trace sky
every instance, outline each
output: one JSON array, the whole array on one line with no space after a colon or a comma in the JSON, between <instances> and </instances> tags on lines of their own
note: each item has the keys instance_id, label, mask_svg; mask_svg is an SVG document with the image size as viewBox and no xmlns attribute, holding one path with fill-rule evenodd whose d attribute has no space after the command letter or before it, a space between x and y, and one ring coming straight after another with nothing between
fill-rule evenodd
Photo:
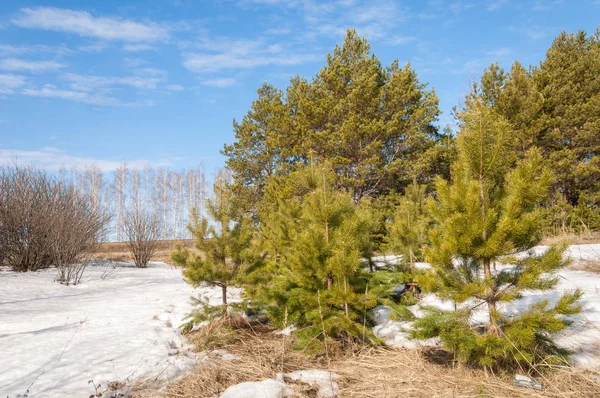
<instances>
[{"instance_id":1,"label":"sky","mask_svg":"<svg viewBox=\"0 0 600 398\"><path fill-rule=\"evenodd\" d=\"M187 168L203 163L208 173L214 173L226 160L219 154L224 144L234 142L233 119L241 119L247 112L259 86L265 81L284 89L295 74L311 78L325 65L326 54L342 41L349 27L368 39L372 50L386 66L397 58L402 65L409 61L421 80L435 90L440 99L440 126L453 122L451 112L486 66L496 61L507 70L515 59L526 65L538 65L552 41L563 29L571 33L582 29L592 34L600 23L600 0L481 0L379 1L343 0L324 2L313 0L89 0L84 2L72 0L1 0L0 5L0 162L33 163L49 170L77 167L93 163L109 173L124 161L132 168L154 167Z\"/></svg>"}]
</instances>

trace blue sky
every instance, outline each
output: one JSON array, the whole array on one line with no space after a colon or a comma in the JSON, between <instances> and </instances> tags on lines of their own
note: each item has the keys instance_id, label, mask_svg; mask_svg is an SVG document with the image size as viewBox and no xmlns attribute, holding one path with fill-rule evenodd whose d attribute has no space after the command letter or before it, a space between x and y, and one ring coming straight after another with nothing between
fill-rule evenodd
<instances>
[{"instance_id":1,"label":"blue sky","mask_svg":"<svg viewBox=\"0 0 600 398\"><path fill-rule=\"evenodd\" d=\"M528 1L506 0L473 1L461 0L400 1L339 0L325 3L312 0L161 0L45 1L1 0L0 5L0 163L16 159L21 162L32 161L45 168L71 167L94 162L108 172L124 160L134 167L142 167L147 163L175 168L193 167L202 161L210 174L225 161L219 152L224 143L233 142L232 120L244 116L258 88L265 80L283 89L293 74L311 77L324 65L326 54L342 41L347 28L355 28L370 41L372 50L386 65L396 58L403 64L410 60L421 80L434 87L441 101L441 125L452 121L451 111L486 65L496 60L507 69L515 59L526 65L539 63L552 40L561 30L594 32L600 21L600 0L536 0Z\"/></svg>"}]
</instances>

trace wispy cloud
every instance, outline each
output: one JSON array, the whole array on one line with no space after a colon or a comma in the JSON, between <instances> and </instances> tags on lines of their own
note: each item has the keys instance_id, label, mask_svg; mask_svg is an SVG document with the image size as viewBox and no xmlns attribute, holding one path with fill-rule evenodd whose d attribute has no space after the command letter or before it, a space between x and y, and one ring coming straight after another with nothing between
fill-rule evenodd
<instances>
[{"instance_id":1,"label":"wispy cloud","mask_svg":"<svg viewBox=\"0 0 600 398\"><path fill-rule=\"evenodd\" d=\"M534 2L532 9L535 11L546 11L555 9L559 7L561 7L565 4L565 0L538 0ZM598 4L600 3L596 2L594 3Z\"/></svg>"},{"instance_id":2,"label":"wispy cloud","mask_svg":"<svg viewBox=\"0 0 600 398\"><path fill-rule=\"evenodd\" d=\"M13 90L18 88L24 85L26 81L25 77L17 75L9 74L0 74L0 94L9 94L13 92Z\"/></svg>"},{"instance_id":3,"label":"wispy cloud","mask_svg":"<svg viewBox=\"0 0 600 398\"><path fill-rule=\"evenodd\" d=\"M21 46L17 46L2 44L0 47L0 55L9 57L27 54L38 53L51 53L55 55L67 55L74 52L64 45L58 46L34 45Z\"/></svg>"},{"instance_id":4,"label":"wispy cloud","mask_svg":"<svg viewBox=\"0 0 600 398\"><path fill-rule=\"evenodd\" d=\"M129 86L139 89L154 90L163 79L156 77L130 76L117 77L111 76L82 75L71 73L66 73L62 78L70 82L70 88L74 90L88 92L94 91L99 89L108 88L115 86Z\"/></svg>"},{"instance_id":5,"label":"wispy cloud","mask_svg":"<svg viewBox=\"0 0 600 398\"><path fill-rule=\"evenodd\" d=\"M509 31L523 35L534 41L540 40L553 34L553 29L537 25L530 26L509 26L508 29Z\"/></svg>"},{"instance_id":6,"label":"wispy cloud","mask_svg":"<svg viewBox=\"0 0 600 398\"><path fill-rule=\"evenodd\" d=\"M498 58L502 58L512 54L512 50L509 48L504 47L502 48L498 48L487 52L487 55Z\"/></svg>"},{"instance_id":7,"label":"wispy cloud","mask_svg":"<svg viewBox=\"0 0 600 398\"><path fill-rule=\"evenodd\" d=\"M187 52L183 54L185 67L196 73L211 73L223 70L248 69L270 65L296 65L314 61L318 58L312 54L296 54L286 51L280 44L269 44L261 40L232 40L225 38L217 38L203 41L197 44L203 52Z\"/></svg>"},{"instance_id":8,"label":"wispy cloud","mask_svg":"<svg viewBox=\"0 0 600 398\"><path fill-rule=\"evenodd\" d=\"M49 71L55 71L66 66L63 64L52 61L29 61L18 59L12 58L10 59L5 59L0 61L0 70L15 71L24 71L36 73L40 72Z\"/></svg>"},{"instance_id":9,"label":"wispy cloud","mask_svg":"<svg viewBox=\"0 0 600 398\"><path fill-rule=\"evenodd\" d=\"M489 11L495 11L503 7L508 4L508 0L486 0L486 9Z\"/></svg>"},{"instance_id":10,"label":"wispy cloud","mask_svg":"<svg viewBox=\"0 0 600 398\"><path fill-rule=\"evenodd\" d=\"M155 49L156 48L152 46L147 44L127 44L123 46L123 50L124 50L128 52L135 52L150 51Z\"/></svg>"},{"instance_id":11,"label":"wispy cloud","mask_svg":"<svg viewBox=\"0 0 600 398\"><path fill-rule=\"evenodd\" d=\"M58 148L52 147L45 147L38 150L30 150L0 149L0 164L12 164L16 161L19 164L32 164L40 168L51 171L57 171L61 169L77 169L94 164L104 172L111 172L115 170L126 160L128 168L138 170L142 170L149 165L160 167L168 167L173 165L167 161L162 161L139 159L130 160L126 159L120 160L110 160L76 156L67 154Z\"/></svg>"},{"instance_id":12,"label":"wispy cloud","mask_svg":"<svg viewBox=\"0 0 600 398\"><path fill-rule=\"evenodd\" d=\"M174 84L168 84L170 85L166 85L165 88L170 91L184 91L185 89L182 85Z\"/></svg>"},{"instance_id":13,"label":"wispy cloud","mask_svg":"<svg viewBox=\"0 0 600 398\"><path fill-rule=\"evenodd\" d=\"M113 106L136 107L141 107L152 106L153 102L148 100L137 102L124 102L119 100L119 99L107 96L103 93L97 93L81 91L61 89L51 84L48 84L39 89L26 88L21 91L21 94L27 96L45 98L55 98L89 104L99 106Z\"/></svg>"},{"instance_id":14,"label":"wispy cloud","mask_svg":"<svg viewBox=\"0 0 600 398\"><path fill-rule=\"evenodd\" d=\"M236 84L236 79L232 78L218 78L216 79L211 79L205 80L201 82L202 85L221 88L228 87L232 86Z\"/></svg>"},{"instance_id":15,"label":"wispy cloud","mask_svg":"<svg viewBox=\"0 0 600 398\"><path fill-rule=\"evenodd\" d=\"M391 45L396 45L396 46L400 45L404 45L408 44L417 40L414 36L410 36L396 35L387 40L387 43Z\"/></svg>"},{"instance_id":16,"label":"wispy cloud","mask_svg":"<svg viewBox=\"0 0 600 398\"><path fill-rule=\"evenodd\" d=\"M268 30L264 32L269 35L286 35L292 32L290 31L292 30L285 28L273 28Z\"/></svg>"},{"instance_id":17,"label":"wispy cloud","mask_svg":"<svg viewBox=\"0 0 600 398\"><path fill-rule=\"evenodd\" d=\"M166 38L169 34L167 29L153 22L143 23L116 17L96 17L87 12L50 7L39 7L35 8L22 8L19 15L12 19L12 23L20 27L27 28L40 29L72 33L87 37L92 37L107 40L117 40L133 42L155 41Z\"/></svg>"}]
</instances>

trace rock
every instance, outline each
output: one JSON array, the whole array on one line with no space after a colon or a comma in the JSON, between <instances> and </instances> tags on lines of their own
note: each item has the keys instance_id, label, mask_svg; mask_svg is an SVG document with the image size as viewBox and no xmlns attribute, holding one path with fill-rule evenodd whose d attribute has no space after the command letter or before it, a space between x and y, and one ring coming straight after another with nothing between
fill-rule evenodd
<instances>
[{"instance_id":1,"label":"rock","mask_svg":"<svg viewBox=\"0 0 600 398\"><path fill-rule=\"evenodd\" d=\"M337 397L339 393L339 386L336 380L338 380L339 376L332 372L321 370L302 370L285 374L289 379L309 385L318 388L320 397L329 398Z\"/></svg>"},{"instance_id":2,"label":"rock","mask_svg":"<svg viewBox=\"0 0 600 398\"><path fill-rule=\"evenodd\" d=\"M297 328L293 325L291 325L282 330L280 330L273 332L275 335L279 335L290 336L293 332L297 330Z\"/></svg>"},{"instance_id":3,"label":"rock","mask_svg":"<svg viewBox=\"0 0 600 398\"><path fill-rule=\"evenodd\" d=\"M291 392L287 387L285 383L279 380L269 379L258 382L246 382L229 387L219 398L281 398L290 396Z\"/></svg>"},{"instance_id":4,"label":"rock","mask_svg":"<svg viewBox=\"0 0 600 398\"><path fill-rule=\"evenodd\" d=\"M520 387L529 388L539 390L543 390L544 388L542 384L527 376L516 374L515 373L514 380L514 385Z\"/></svg>"}]
</instances>

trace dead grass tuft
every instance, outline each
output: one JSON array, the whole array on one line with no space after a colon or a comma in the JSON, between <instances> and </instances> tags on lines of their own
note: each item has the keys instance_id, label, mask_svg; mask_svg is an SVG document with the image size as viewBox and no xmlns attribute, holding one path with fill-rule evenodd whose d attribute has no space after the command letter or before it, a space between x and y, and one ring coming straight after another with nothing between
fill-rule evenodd
<instances>
[{"instance_id":1,"label":"dead grass tuft","mask_svg":"<svg viewBox=\"0 0 600 398\"><path fill-rule=\"evenodd\" d=\"M214 322L191 336L199 348L218 348L239 356L239 360L223 361L207 354L210 359L198 367L182 380L169 386L167 392L138 395L142 397L199 398L204 397L217 397L230 386L248 381L258 381L275 377L277 373L284 373L305 369L321 369L336 372L340 377L340 397L358 398L383 397L537 397L600 397L600 385L592 379L597 376L585 371L568 368L556 368L545 372L544 378L537 378L547 387L542 392L513 386L512 375L500 376L486 375L483 371L453 366L452 358L444 351L439 349L401 350L357 347L355 352L340 353L328 361L323 357L315 357L293 350L293 337L276 335L272 327L239 319ZM317 392L308 386L300 384L290 384L295 393L294 398L317 397Z\"/></svg>"}]
</instances>

